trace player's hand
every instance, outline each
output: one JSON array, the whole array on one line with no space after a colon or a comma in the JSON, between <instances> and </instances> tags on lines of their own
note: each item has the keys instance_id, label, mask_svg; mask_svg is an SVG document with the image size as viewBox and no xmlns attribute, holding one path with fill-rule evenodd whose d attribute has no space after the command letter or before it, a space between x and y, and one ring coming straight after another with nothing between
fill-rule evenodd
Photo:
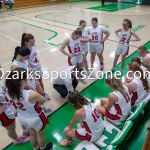
<instances>
[{"instance_id":1,"label":"player's hand","mask_svg":"<svg viewBox=\"0 0 150 150\"><path fill-rule=\"evenodd\" d=\"M68 57L72 57L76 55L72 53L69 53Z\"/></svg>"},{"instance_id":2,"label":"player's hand","mask_svg":"<svg viewBox=\"0 0 150 150\"><path fill-rule=\"evenodd\" d=\"M103 40L99 43L104 44L105 41Z\"/></svg>"},{"instance_id":3,"label":"player's hand","mask_svg":"<svg viewBox=\"0 0 150 150\"><path fill-rule=\"evenodd\" d=\"M89 38L88 41L89 42L91 42L93 40Z\"/></svg>"},{"instance_id":4,"label":"player's hand","mask_svg":"<svg viewBox=\"0 0 150 150\"><path fill-rule=\"evenodd\" d=\"M36 80L36 86L38 87L40 84L38 80Z\"/></svg>"}]
</instances>

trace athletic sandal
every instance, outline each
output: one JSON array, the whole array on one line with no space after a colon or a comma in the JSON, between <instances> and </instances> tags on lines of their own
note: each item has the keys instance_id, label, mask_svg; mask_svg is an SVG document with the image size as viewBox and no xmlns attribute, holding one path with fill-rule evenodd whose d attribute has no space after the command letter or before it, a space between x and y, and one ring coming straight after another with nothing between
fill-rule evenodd
<instances>
[{"instance_id":1,"label":"athletic sandal","mask_svg":"<svg viewBox=\"0 0 150 150\"><path fill-rule=\"evenodd\" d=\"M101 64L100 67L100 71L103 71L104 69L104 64Z\"/></svg>"},{"instance_id":2,"label":"athletic sandal","mask_svg":"<svg viewBox=\"0 0 150 150\"><path fill-rule=\"evenodd\" d=\"M46 100L50 100L51 99L49 95L45 93L45 96L44 96Z\"/></svg>"},{"instance_id":3,"label":"athletic sandal","mask_svg":"<svg viewBox=\"0 0 150 150\"><path fill-rule=\"evenodd\" d=\"M25 138L23 138L20 136L17 140L13 142L14 145L18 145L26 143L30 141L30 138L29 137Z\"/></svg>"},{"instance_id":4,"label":"athletic sandal","mask_svg":"<svg viewBox=\"0 0 150 150\"><path fill-rule=\"evenodd\" d=\"M66 139L67 140L64 140L60 142L60 146L65 147L70 146L74 144L74 141L71 141L71 142Z\"/></svg>"}]
</instances>

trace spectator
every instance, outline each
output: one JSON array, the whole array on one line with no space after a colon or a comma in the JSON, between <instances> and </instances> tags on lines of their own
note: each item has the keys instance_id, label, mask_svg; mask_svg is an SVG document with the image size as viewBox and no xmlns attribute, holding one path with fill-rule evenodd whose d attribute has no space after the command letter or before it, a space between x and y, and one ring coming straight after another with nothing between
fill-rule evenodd
<instances>
[{"instance_id":1,"label":"spectator","mask_svg":"<svg viewBox=\"0 0 150 150\"><path fill-rule=\"evenodd\" d=\"M14 5L14 0L5 0L5 5L9 7L11 9L12 9L12 5Z\"/></svg>"},{"instance_id":2,"label":"spectator","mask_svg":"<svg viewBox=\"0 0 150 150\"><path fill-rule=\"evenodd\" d=\"M2 5L5 3L1 0L0 0L0 10L2 10Z\"/></svg>"}]
</instances>

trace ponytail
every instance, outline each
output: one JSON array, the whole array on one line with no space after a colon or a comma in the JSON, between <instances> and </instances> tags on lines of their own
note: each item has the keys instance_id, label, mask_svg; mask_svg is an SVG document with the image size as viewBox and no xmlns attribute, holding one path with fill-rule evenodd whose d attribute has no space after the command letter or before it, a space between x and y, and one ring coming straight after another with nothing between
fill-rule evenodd
<instances>
[{"instance_id":1,"label":"ponytail","mask_svg":"<svg viewBox=\"0 0 150 150\"><path fill-rule=\"evenodd\" d=\"M34 39L34 36L32 34L28 33L23 33L22 36L21 42L21 46L26 46L26 42L30 42L28 41Z\"/></svg>"},{"instance_id":2,"label":"ponytail","mask_svg":"<svg viewBox=\"0 0 150 150\"><path fill-rule=\"evenodd\" d=\"M9 96L13 99L15 99L19 100L22 96L22 80L26 80L27 78L27 71L25 69L21 68L17 68L13 70L9 73L8 78L6 78L5 83L5 85L8 91ZM17 75L17 79L16 77Z\"/></svg>"},{"instance_id":3,"label":"ponytail","mask_svg":"<svg viewBox=\"0 0 150 150\"><path fill-rule=\"evenodd\" d=\"M27 56L31 54L31 50L27 47L21 47L17 46L15 49L14 56L12 60L12 63L17 57L17 55L20 55L24 57L25 56Z\"/></svg>"},{"instance_id":4,"label":"ponytail","mask_svg":"<svg viewBox=\"0 0 150 150\"><path fill-rule=\"evenodd\" d=\"M26 33L23 33L22 36L21 42L21 46L25 46L25 39Z\"/></svg>"},{"instance_id":5,"label":"ponytail","mask_svg":"<svg viewBox=\"0 0 150 150\"><path fill-rule=\"evenodd\" d=\"M79 91L74 91L74 92L69 94L68 99L71 104L73 104L73 105L75 109L79 109L83 108L83 106L88 104L89 103L86 98L81 95Z\"/></svg>"},{"instance_id":6,"label":"ponytail","mask_svg":"<svg viewBox=\"0 0 150 150\"><path fill-rule=\"evenodd\" d=\"M123 95L125 95L125 90L122 83L119 79L115 78L114 74L113 76L109 75L106 79L107 80L105 80L107 84L110 84L113 90L118 91Z\"/></svg>"},{"instance_id":7,"label":"ponytail","mask_svg":"<svg viewBox=\"0 0 150 150\"><path fill-rule=\"evenodd\" d=\"M128 66L130 70L135 71L133 72L139 71L141 75L140 81L141 80L143 84L143 86L144 86L146 91L148 91L149 88L147 79L144 77L144 75L143 70L142 70L137 62L131 62Z\"/></svg>"},{"instance_id":8,"label":"ponytail","mask_svg":"<svg viewBox=\"0 0 150 150\"><path fill-rule=\"evenodd\" d=\"M142 81L144 87L147 92L149 89L148 82L146 78L145 79L143 71L139 66L139 71L141 75L141 78L140 78Z\"/></svg>"},{"instance_id":9,"label":"ponytail","mask_svg":"<svg viewBox=\"0 0 150 150\"><path fill-rule=\"evenodd\" d=\"M18 52L20 48L20 46L17 46L15 49L14 56L12 60L12 62L17 58Z\"/></svg>"}]
</instances>

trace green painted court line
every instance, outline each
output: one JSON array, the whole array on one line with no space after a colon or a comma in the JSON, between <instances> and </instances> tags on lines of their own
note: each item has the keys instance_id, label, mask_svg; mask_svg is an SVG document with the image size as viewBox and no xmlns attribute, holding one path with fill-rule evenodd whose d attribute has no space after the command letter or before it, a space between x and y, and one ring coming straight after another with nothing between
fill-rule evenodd
<instances>
[{"instance_id":1,"label":"green painted court line","mask_svg":"<svg viewBox=\"0 0 150 150\"><path fill-rule=\"evenodd\" d=\"M45 20L49 20L50 21L59 23L68 25L73 26L77 26L78 28L78 24L74 25L76 24L72 24L68 23L55 20L49 19L42 17L39 16L44 14L39 14L41 15L37 15L34 17L39 18ZM102 25L106 27L106 28L111 27L109 25L101 24L98 25ZM67 11L69 12L62 12L64 13L68 13L72 11ZM46 14L52 14L50 13L43 13ZM90 26L92 25L88 25L86 26ZM59 11L58 13L60 13ZM57 13L57 12L56 11L56 13Z\"/></svg>"},{"instance_id":2,"label":"green painted court line","mask_svg":"<svg viewBox=\"0 0 150 150\"><path fill-rule=\"evenodd\" d=\"M132 4L122 4L118 3L120 4L110 4L103 6L98 6L87 8L88 9L93 10L106 11L110 12L114 12L126 9L128 9L136 6Z\"/></svg>"},{"instance_id":3,"label":"green painted court line","mask_svg":"<svg viewBox=\"0 0 150 150\"><path fill-rule=\"evenodd\" d=\"M57 110L51 115L48 118L50 122L50 124L46 126L45 135L47 143L51 140L54 144L53 150L72 150L76 147L79 142L79 140L75 139L75 143L73 146L62 148L59 144L60 141L65 138L63 134L63 129L67 126L68 126L73 116L74 112L74 110L71 104L69 103L67 103ZM103 97L107 97L108 95L111 91L107 86L105 82L105 76L103 79L97 80L81 92L82 95L87 97L91 99L93 103L97 103L98 100ZM12 144L8 146L5 150L32 150L32 147L30 143L27 143L27 144L16 146L12 145ZM137 51L136 51L126 58L125 63L124 76L127 71L127 65L130 61L131 58L138 55ZM119 70L121 65L122 64L118 64L115 68L115 70ZM147 49L150 49L150 40L146 45ZM107 141L108 145L110 141ZM105 150L105 148L102 149Z\"/></svg>"}]
</instances>

